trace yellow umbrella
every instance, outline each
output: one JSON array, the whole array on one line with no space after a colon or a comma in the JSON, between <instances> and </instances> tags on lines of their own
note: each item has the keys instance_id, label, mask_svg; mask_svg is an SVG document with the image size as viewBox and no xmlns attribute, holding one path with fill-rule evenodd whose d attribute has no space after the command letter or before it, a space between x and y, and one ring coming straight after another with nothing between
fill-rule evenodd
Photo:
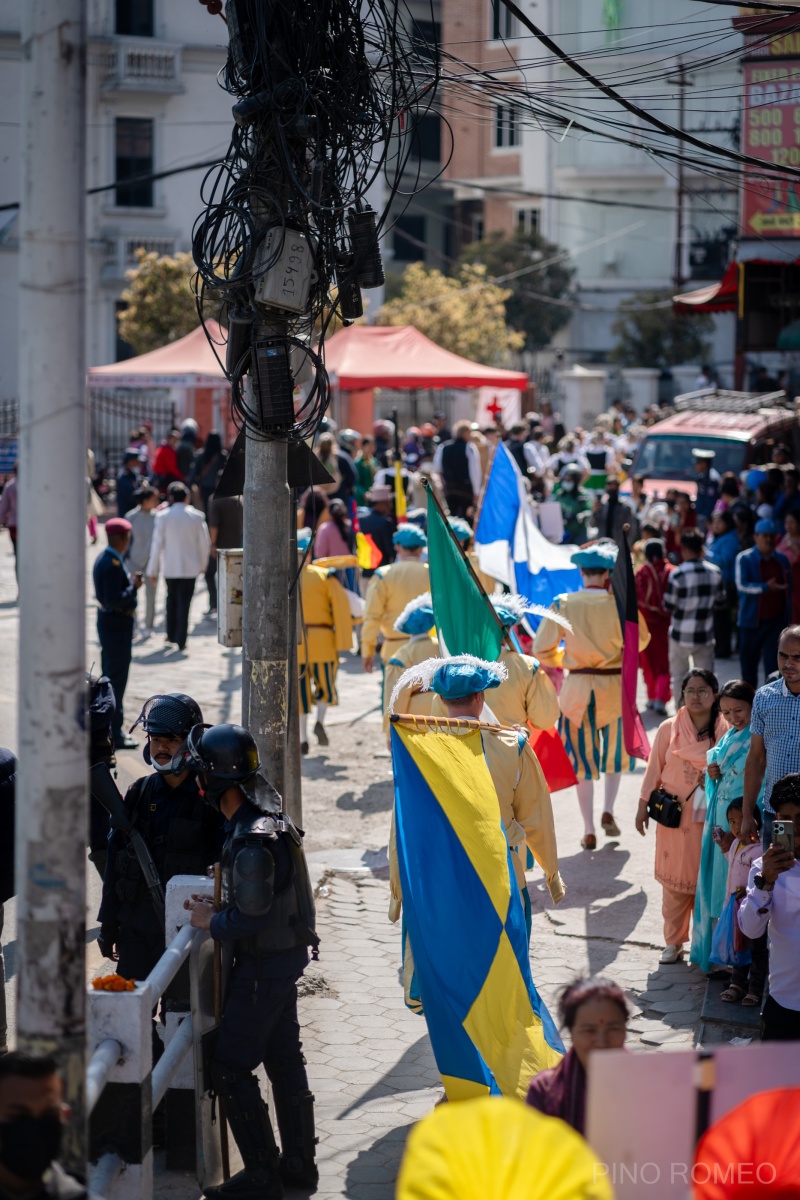
<instances>
[{"instance_id":1,"label":"yellow umbrella","mask_svg":"<svg viewBox=\"0 0 800 1200\"><path fill-rule=\"evenodd\" d=\"M613 1192L602 1167L582 1137L563 1121L543 1115L513 1098L489 1097L441 1105L414 1128L408 1140L398 1180L396 1200L613 1200Z\"/></svg>"}]
</instances>

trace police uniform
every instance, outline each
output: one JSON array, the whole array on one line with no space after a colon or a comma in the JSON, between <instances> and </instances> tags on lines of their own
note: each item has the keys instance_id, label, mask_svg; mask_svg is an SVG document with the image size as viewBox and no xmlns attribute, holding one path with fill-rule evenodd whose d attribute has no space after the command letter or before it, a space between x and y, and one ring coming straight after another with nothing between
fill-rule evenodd
<instances>
[{"instance_id":1,"label":"police uniform","mask_svg":"<svg viewBox=\"0 0 800 1200\"><path fill-rule=\"evenodd\" d=\"M336 685L340 653L352 649L353 627L350 605L346 593L332 569L309 565L303 568L300 580L303 627L298 649L300 712L309 714L313 703L338 704Z\"/></svg>"},{"instance_id":2,"label":"police uniform","mask_svg":"<svg viewBox=\"0 0 800 1200\"><path fill-rule=\"evenodd\" d=\"M112 685L106 676L90 676L88 678L89 698L87 720L89 735L89 758L90 766L103 762L113 768L116 764L112 726L116 706ZM109 826L108 813L94 796L90 796L89 857L103 879L105 871Z\"/></svg>"},{"instance_id":3,"label":"police uniform","mask_svg":"<svg viewBox=\"0 0 800 1200\"><path fill-rule=\"evenodd\" d=\"M163 887L172 876L182 874L205 874L208 867L218 860L222 841L222 819L204 801L194 777L190 775L176 787L171 787L159 773L136 779L125 796L125 804L150 851ZM106 946L115 945L119 954L117 973L124 977L144 980L166 949L164 923L156 911L139 862L125 835L116 830L110 838L101 906L98 916L101 926L101 940Z\"/></svg>"},{"instance_id":4,"label":"police uniform","mask_svg":"<svg viewBox=\"0 0 800 1200\"><path fill-rule=\"evenodd\" d=\"M97 628L101 651L102 672L111 682L116 703L112 729L115 744L121 740L123 725L123 700L131 661L137 599L137 590L120 554L109 545L96 559L93 569L93 581L99 609L97 616Z\"/></svg>"},{"instance_id":5,"label":"police uniform","mask_svg":"<svg viewBox=\"0 0 800 1200\"><path fill-rule=\"evenodd\" d=\"M280 1180L314 1186L318 1177L314 1160L313 1096L309 1090L297 1013L297 982L308 962L308 947L317 948L313 897L300 835L281 807L281 799L261 773L232 782L231 774L221 774L226 738L234 744L248 740L243 752L258 765L257 749L248 732L238 726L220 726L203 731L195 744L193 731L188 744L197 764L209 763L208 773L200 776L212 805L232 786L238 786L243 801L225 825L226 838L222 854L223 909L210 920L211 937L232 948L233 961L211 1067L212 1085L224 1103L225 1113L244 1163L244 1171L223 1185L206 1189L206 1197L266 1197L282 1195ZM253 1070L263 1063L272 1089L282 1148L281 1158Z\"/></svg>"}]
</instances>

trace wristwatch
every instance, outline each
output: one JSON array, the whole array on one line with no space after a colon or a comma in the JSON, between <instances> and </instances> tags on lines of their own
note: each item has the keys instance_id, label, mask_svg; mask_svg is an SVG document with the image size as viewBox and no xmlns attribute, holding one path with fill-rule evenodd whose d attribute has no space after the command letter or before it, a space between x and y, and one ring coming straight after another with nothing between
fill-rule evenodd
<instances>
[{"instance_id":1,"label":"wristwatch","mask_svg":"<svg viewBox=\"0 0 800 1200\"><path fill-rule=\"evenodd\" d=\"M753 882L756 889L769 892L773 890L774 886L774 882L767 882L762 873L754 876Z\"/></svg>"}]
</instances>

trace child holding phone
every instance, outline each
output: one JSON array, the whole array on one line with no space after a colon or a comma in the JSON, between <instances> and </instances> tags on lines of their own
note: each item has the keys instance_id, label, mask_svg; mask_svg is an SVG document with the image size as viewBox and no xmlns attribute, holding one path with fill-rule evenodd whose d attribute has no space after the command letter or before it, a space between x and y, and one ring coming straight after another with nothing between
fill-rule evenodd
<instances>
[{"instance_id":1,"label":"child holding phone","mask_svg":"<svg viewBox=\"0 0 800 1200\"><path fill-rule=\"evenodd\" d=\"M729 863L727 894L736 896L737 910L745 895L751 866L762 854L760 836L751 842L740 838L743 815L743 802L740 797L728 803L726 813L730 834L714 838L722 852L726 854ZM750 965L733 967L731 983L721 994L721 1000L734 1003L741 1001L743 1006L754 1007L760 1004L768 967L767 934L753 940L749 939L740 931L737 921L736 950L751 949L751 961ZM757 831L761 830L761 816L757 806L754 815Z\"/></svg>"}]
</instances>

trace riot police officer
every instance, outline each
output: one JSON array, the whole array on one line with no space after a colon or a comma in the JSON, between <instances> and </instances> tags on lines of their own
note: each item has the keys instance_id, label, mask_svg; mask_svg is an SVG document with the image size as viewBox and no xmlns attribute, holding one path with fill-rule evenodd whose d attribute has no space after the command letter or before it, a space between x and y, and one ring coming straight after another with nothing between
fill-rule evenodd
<instances>
[{"instance_id":1,"label":"riot police officer","mask_svg":"<svg viewBox=\"0 0 800 1200\"><path fill-rule=\"evenodd\" d=\"M154 767L154 773L135 780L126 794L125 803L151 854L163 888L174 874L204 874L209 865L218 860L223 838L221 818L205 805L194 775L188 768L173 770L173 758L183 745L189 730L203 718L199 707L191 697L177 693L153 696L146 701L134 728L141 723L148 738L143 751L144 762ZM164 916L158 910L138 858L126 834L118 830L110 837L99 919L102 928L97 942L104 956L118 962L117 972L126 978L145 979L165 950Z\"/></svg>"},{"instance_id":2,"label":"riot police officer","mask_svg":"<svg viewBox=\"0 0 800 1200\"><path fill-rule=\"evenodd\" d=\"M244 1162L244 1170L220 1186L205 1189L207 1200L262 1200L283 1195L282 1184L314 1188L318 1182L315 1152L313 1097L308 1087L297 1014L297 981L308 962L308 948L317 949L312 892L300 834L282 809L281 798L261 772L255 741L247 730L235 724L193 729L187 741L187 756L196 770L207 801L225 816L226 839L222 859L224 906L217 914L208 898L196 896L185 905L192 909L191 923L233 949L233 963L212 1065L212 1080ZM269 1116L253 1071L262 1062L272 1087L282 1151L279 1155Z\"/></svg>"}]
</instances>

